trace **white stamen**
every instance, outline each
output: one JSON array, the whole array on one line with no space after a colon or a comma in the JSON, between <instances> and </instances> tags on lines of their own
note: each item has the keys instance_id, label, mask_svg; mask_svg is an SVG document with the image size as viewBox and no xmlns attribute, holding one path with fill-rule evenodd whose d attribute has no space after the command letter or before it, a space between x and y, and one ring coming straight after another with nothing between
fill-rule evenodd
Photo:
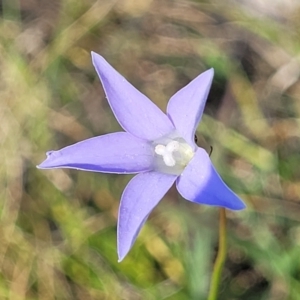
<instances>
[{"instance_id":1,"label":"white stamen","mask_svg":"<svg viewBox=\"0 0 300 300\"><path fill-rule=\"evenodd\" d=\"M174 166L176 162L175 161L173 157L172 158L172 153L170 153L166 152L163 157L163 159L166 165L170 167Z\"/></svg>"},{"instance_id":2,"label":"white stamen","mask_svg":"<svg viewBox=\"0 0 300 300\"><path fill-rule=\"evenodd\" d=\"M194 156L194 152L191 146L187 144L185 140L177 135L173 133L169 136L167 136L159 140L155 146L154 149L155 154L157 155L155 159L156 169L162 172L172 174L180 174L192 158Z\"/></svg>"},{"instance_id":3,"label":"white stamen","mask_svg":"<svg viewBox=\"0 0 300 300\"><path fill-rule=\"evenodd\" d=\"M179 143L174 141L175 142L170 142L167 146L161 145L156 145L155 149L155 153L163 157L163 160L167 166L173 166L175 165L175 161L172 154L173 154L173 152L176 148L176 143Z\"/></svg>"},{"instance_id":4,"label":"white stamen","mask_svg":"<svg viewBox=\"0 0 300 300\"><path fill-rule=\"evenodd\" d=\"M156 145L155 149L155 153L157 153L159 155L164 155L165 151L165 148L167 148L163 145Z\"/></svg>"}]
</instances>

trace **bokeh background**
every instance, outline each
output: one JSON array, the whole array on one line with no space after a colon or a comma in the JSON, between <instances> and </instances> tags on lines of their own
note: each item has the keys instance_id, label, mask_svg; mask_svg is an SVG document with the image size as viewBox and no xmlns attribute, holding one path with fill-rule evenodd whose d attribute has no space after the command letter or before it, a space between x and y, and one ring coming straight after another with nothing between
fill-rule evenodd
<instances>
[{"instance_id":1,"label":"bokeh background","mask_svg":"<svg viewBox=\"0 0 300 300\"><path fill-rule=\"evenodd\" d=\"M300 101L300 2L296 0L223 0L161 0L1 0L0 28L0 299L78 299L82 300L103 299L206 299L212 267L217 248L218 228L218 209L185 202L173 188L151 215L132 250L122 263L117 263L116 246L116 224L120 195L131 176L97 174L72 170L39 170L35 167L44 159L46 150L55 150L81 140L121 129L109 108L99 80L91 64L90 51L99 52L126 78L164 110L171 95L203 71L211 67L215 68L215 76L203 119L198 128L198 137L204 148L213 147L212 159L225 181L247 202L247 209L241 212L228 212L228 255L223 275L220 299L299 299L300 291Z\"/></svg>"}]
</instances>

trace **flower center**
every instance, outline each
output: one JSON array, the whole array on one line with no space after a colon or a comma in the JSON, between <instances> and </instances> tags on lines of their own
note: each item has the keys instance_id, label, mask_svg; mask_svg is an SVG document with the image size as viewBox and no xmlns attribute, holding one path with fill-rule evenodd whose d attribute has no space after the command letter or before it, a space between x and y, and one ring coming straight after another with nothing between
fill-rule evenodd
<instances>
[{"instance_id":1,"label":"flower center","mask_svg":"<svg viewBox=\"0 0 300 300\"><path fill-rule=\"evenodd\" d=\"M194 152L191 146L181 137L175 132L172 133L153 142L154 150L154 170L164 173L177 175L181 174L184 169L193 157L194 156Z\"/></svg>"}]
</instances>

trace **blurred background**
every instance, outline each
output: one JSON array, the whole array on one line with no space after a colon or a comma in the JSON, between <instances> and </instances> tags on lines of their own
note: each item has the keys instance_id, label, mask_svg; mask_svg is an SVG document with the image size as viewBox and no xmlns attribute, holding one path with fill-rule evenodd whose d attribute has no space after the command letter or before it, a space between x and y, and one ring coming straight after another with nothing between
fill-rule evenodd
<instances>
[{"instance_id":1,"label":"blurred background","mask_svg":"<svg viewBox=\"0 0 300 300\"><path fill-rule=\"evenodd\" d=\"M218 209L193 204L182 199L174 188L170 191L149 218L132 250L122 263L117 263L116 244L116 227L119 202L123 189L132 176L109 175L71 170L38 170L35 166L45 159L45 151L58 149L81 140L121 129L109 108L99 80L91 63L90 50L101 54L127 79L165 111L168 100L174 93L206 69L214 67L215 76L203 119L198 128L198 138L205 147L214 147L211 158L227 184L247 202L247 209L241 212L228 212L228 255L223 275L220 299L299 299L300 291L300 101L300 2L296 0L223 0L145 0L141 1L127 0L2 0L0 24L0 272L0 299L81 299L85 300L100 299L206 299L212 267L217 248L218 228Z\"/></svg>"}]
</instances>

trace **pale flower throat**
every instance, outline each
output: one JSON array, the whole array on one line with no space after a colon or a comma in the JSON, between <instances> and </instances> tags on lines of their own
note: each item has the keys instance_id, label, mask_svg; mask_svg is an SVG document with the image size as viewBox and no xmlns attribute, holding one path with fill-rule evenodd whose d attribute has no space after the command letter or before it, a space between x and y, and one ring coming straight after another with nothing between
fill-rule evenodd
<instances>
[{"instance_id":1,"label":"pale flower throat","mask_svg":"<svg viewBox=\"0 0 300 300\"><path fill-rule=\"evenodd\" d=\"M193 157L194 156L194 152L192 148L183 138L179 136L177 132L173 132L153 142L154 150L154 170L160 172L170 174L177 175L181 174L184 169Z\"/></svg>"}]
</instances>

